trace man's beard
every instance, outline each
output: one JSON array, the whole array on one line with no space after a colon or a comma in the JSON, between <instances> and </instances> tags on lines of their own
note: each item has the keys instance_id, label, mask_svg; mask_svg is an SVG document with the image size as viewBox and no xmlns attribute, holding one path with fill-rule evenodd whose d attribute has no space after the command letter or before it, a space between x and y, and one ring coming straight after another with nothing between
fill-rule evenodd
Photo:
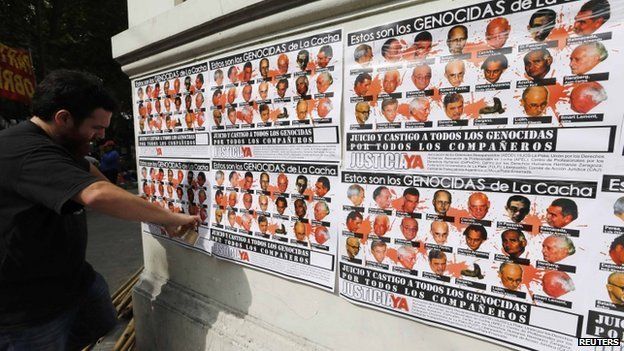
<instances>
[{"instance_id":1,"label":"man's beard","mask_svg":"<svg viewBox=\"0 0 624 351\"><path fill-rule=\"evenodd\" d=\"M79 159L89 154L90 150L90 140L86 140L80 136L77 128L74 128L62 137L60 144L70 152L75 158Z\"/></svg>"}]
</instances>

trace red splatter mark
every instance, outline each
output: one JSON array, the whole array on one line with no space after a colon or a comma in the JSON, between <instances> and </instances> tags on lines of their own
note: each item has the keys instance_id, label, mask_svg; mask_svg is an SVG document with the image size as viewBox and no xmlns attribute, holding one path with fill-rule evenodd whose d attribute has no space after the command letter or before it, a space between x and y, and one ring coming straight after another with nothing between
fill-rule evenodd
<instances>
[{"instance_id":1,"label":"red splatter mark","mask_svg":"<svg viewBox=\"0 0 624 351\"><path fill-rule=\"evenodd\" d=\"M276 200L277 196L276 192L277 193L279 193L279 190L277 186L269 184L267 187L267 191L269 191L271 195L270 194L270 198L274 201Z\"/></svg>"},{"instance_id":2,"label":"red splatter mark","mask_svg":"<svg viewBox=\"0 0 624 351\"><path fill-rule=\"evenodd\" d=\"M313 200L314 192L311 188L307 188L302 195L307 196L307 200L310 204Z\"/></svg>"},{"instance_id":3,"label":"red splatter mark","mask_svg":"<svg viewBox=\"0 0 624 351\"><path fill-rule=\"evenodd\" d=\"M310 71L310 75L315 75L316 73L317 66L316 61L311 61L307 64L306 69L308 71Z\"/></svg>"},{"instance_id":4,"label":"red splatter mark","mask_svg":"<svg viewBox=\"0 0 624 351\"><path fill-rule=\"evenodd\" d=\"M538 269L531 265L526 266L522 266L523 270L522 285L526 286L527 290L532 298L533 292L530 287L531 282L541 282L543 274L546 271L542 269Z\"/></svg>"},{"instance_id":5,"label":"red splatter mark","mask_svg":"<svg viewBox=\"0 0 624 351\"><path fill-rule=\"evenodd\" d=\"M282 109L276 109L274 110L270 110L269 115L269 119L274 122L277 121L278 117L282 112Z\"/></svg>"},{"instance_id":6,"label":"red splatter mark","mask_svg":"<svg viewBox=\"0 0 624 351\"><path fill-rule=\"evenodd\" d=\"M280 76L281 74L279 70L269 70L268 75L271 79L272 78L270 82L272 85L276 85L277 84L277 80L273 78L277 77L275 76Z\"/></svg>"},{"instance_id":7,"label":"red splatter mark","mask_svg":"<svg viewBox=\"0 0 624 351\"><path fill-rule=\"evenodd\" d=\"M359 231L362 235L363 236L361 240L361 241L364 245L368 239L368 235L370 234L372 230L372 226L370 216L364 219L361 224L359 228Z\"/></svg>"},{"instance_id":8,"label":"red splatter mark","mask_svg":"<svg viewBox=\"0 0 624 351\"><path fill-rule=\"evenodd\" d=\"M267 232L273 235L274 235L278 227L276 223L269 223L267 226Z\"/></svg>"},{"instance_id":9,"label":"red splatter mark","mask_svg":"<svg viewBox=\"0 0 624 351\"><path fill-rule=\"evenodd\" d=\"M441 86L441 82L438 86L438 87L435 87L431 90L433 90L433 94L431 97L431 101L436 103L438 106L442 106L442 96L440 93L439 88Z\"/></svg>"},{"instance_id":10,"label":"red splatter mark","mask_svg":"<svg viewBox=\"0 0 624 351\"><path fill-rule=\"evenodd\" d=\"M447 263L447 270L451 276L457 278L461 277L461 271L465 269L468 269L469 267L465 261L460 261L462 262L451 262Z\"/></svg>"},{"instance_id":11,"label":"red splatter mark","mask_svg":"<svg viewBox=\"0 0 624 351\"><path fill-rule=\"evenodd\" d=\"M476 67L480 68L480 67L483 62L488 56L477 57L477 52L490 49L490 47L483 41L478 42L468 42L464 48L464 53L471 53L470 58L466 60L471 63Z\"/></svg>"},{"instance_id":12,"label":"red splatter mark","mask_svg":"<svg viewBox=\"0 0 624 351\"><path fill-rule=\"evenodd\" d=\"M373 79L370 86L369 87L367 93L367 95L371 95L372 97L371 105L376 107L377 103L378 95L381 93L382 89L382 84L379 75L376 75Z\"/></svg>"},{"instance_id":13,"label":"red splatter mark","mask_svg":"<svg viewBox=\"0 0 624 351\"><path fill-rule=\"evenodd\" d=\"M402 103L398 105L398 111L397 109L398 114L402 115L408 118L408 119L412 117L411 116L409 110L409 104L405 103Z\"/></svg>"},{"instance_id":14,"label":"red splatter mark","mask_svg":"<svg viewBox=\"0 0 624 351\"><path fill-rule=\"evenodd\" d=\"M404 198L402 197L399 198L392 201L391 205L394 209L398 211L402 211L403 208Z\"/></svg>"},{"instance_id":15,"label":"red splatter mark","mask_svg":"<svg viewBox=\"0 0 624 351\"><path fill-rule=\"evenodd\" d=\"M557 102L565 102L569 101L568 91L572 88L571 87L567 87L558 83L554 84L556 85L546 86L549 92L548 106L552 109L556 117L559 118L559 114L557 108Z\"/></svg>"},{"instance_id":16,"label":"red splatter mark","mask_svg":"<svg viewBox=\"0 0 624 351\"><path fill-rule=\"evenodd\" d=\"M573 33L573 25L568 26L558 26L553 29L545 41L558 40L557 50L563 50L566 46L568 37Z\"/></svg>"},{"instance_id":17,"label":"red splatter mark","mask_svg":"<svg viewBox=\"0 0 624 351\"><path fill-rule=\"evenodd\" d=\"M457 230L461 232L469 225L465 224L460 224L461 217L472 217L468 211L464 209L461 209L452 207L450 207L447 213L447 217L448 216L454 217L454 221L452 224L456 229Z\"/></svg>"},{"instance_id":18,"label":"red splatter mark","mask_svg":"<svg viewBox=\"0 0 624 351\"><path fill-rule=\"evenodd\" d=\"M388 248L386 252L386 256L395 263L399 262L398 261L398 254L397 250L392 248Z\"/></svg>"},{"instance_id":19,"label":"red splatter mark","mask_svg":"<svg viewBox=\"0 0 624 351\"><path fill-rule=\"evenodd\" d=\"M468 118L472 118L475 119L480 117L479 110L482 108L487 106L487 104L484 97L480 99L464 105L464 112Z\"/></svg>"}]
</instances>

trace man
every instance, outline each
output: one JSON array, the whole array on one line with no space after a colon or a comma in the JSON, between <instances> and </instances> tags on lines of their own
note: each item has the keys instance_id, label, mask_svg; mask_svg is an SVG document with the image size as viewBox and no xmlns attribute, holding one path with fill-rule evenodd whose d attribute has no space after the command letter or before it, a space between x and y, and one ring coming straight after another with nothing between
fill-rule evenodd
<instances>
[{"instance_id":1,"label":"man","mask_svg":"<svg viewBox=\"0 0 624 351\"><path fill-rule=\"evenodd\" d=\"M477 251L485 240L487 240L487 231L483 226L475 224L471 224L464 230L463 234L465 238L466 243L469 248L474 251Z\"/></svg>"},{"instance_id":2,"label":"man","mask_svg":"<svg viewBox=\"0 0 624 351\"><path fill-rule=\"evenodd\" d=\"M398 100L394 98L390 99L384 99L381 105L382 109L382 114L386 119L389 123L394 123L398 113Z\"/></svg>"},{"instance_id":3,"label":"man","mask_svg":"<svg viewBox=\"0 0 624 351\"><path fill-rule=\"evenodd\" d=\"M300 50L297 55L296 62L298 66L301 71L305 71L307 66L309 62L310 56L308 51L306 50Z\"/></svg>"},{"instance_id":4,"label":"man","mask_svg":"<svg viewBox=\"0 0 624 351\"><path fill-rule=\"evenodd\" d=\"M317 107L317 113L320 118L326 118L333 108L332 103L330 98L325 97L318 100Z\"/></svg>"},{"instance_id":5,"label":"man","mask_svg":"<svg viewBox=\"0 0 624 351\"><path fill-rule=\"evenodd\" d=\"M452 120L460 120L463 113L464 107L464 100L462 95L458 93L451 93L444 96L443 102L445 113L448 118Z\"/></svg>"},{"instance_id":6,"label":"man","mask_svg":"<svg viewBox=\"0 0 624 351\"><path fill-rule=\"evenodd\" d=\"M624 196L619 198L614 202L613 208L613 212L616 217L623 221L624 221Z\"/></svg>"},{"instance_id":7,"label":"man","mask_svg":"<svg viewBox=\"0 0 624 351\"><path fill-rule=\"evenodd\" d=\"M481 66L485 78L488 82L493 84L498 82L501 76L505 71L508 67L508 61L505 55L501 54L496 55L488 56Z\"/></svg>"},{"instance_id":8,"label":"man","mask_svg":"<svg viewBox=\"0 0 624 351\"><path fill-rule=\"evenodd\" d=\"M558 198L551 203L547 210L546 218L549 225L556 228L562 228L568 225L578 217L578 209L576 204L573 200L564 198Z\"/></svg>"},{"instance_id":9,"label":"man","mask_svg":"<svg viewBox=\"0 0 624 351\"><path fill-rule=\"evenodd\" d=\"M531 15L527 28L531 36L534 40L538 42L542 42L549 36L555 25L557 13L551 9L540 9Z\"/></svg>"},{"instance_id":10,"label":"man","mask_svg":"<svg viewBox=\"0 0 624 351\"><path fill-rule=\"evenodd\" d=\"M222 90L220 89L216 89L213 93L212 100L212 104L215 106L219 106L221 105L222 95ZM166 101L168 101L167 99ZM215 111L217 111L216 109Z\"/></svg>"},{"instance_id":11,"label":"man","mask_svg":"<svg viewBox=\"0 0 624 351\"><path fill-rule=\"evenodd\" d=\"M263 191L268 191L268 186L270 181L269 174L265 172L262 172L260 176L260 186Z\"/></svg>"},{"instance_id":12,"label":"man","mask_svg":"<svg viewBox=\"0 0 624 351\"><path fill-rule=\"evenodd\" d=\"M376 216L373 225L373 233L379 237L383 237L386 234L389 229L389 220L388 216L382 214Z\"/></svg>"},{"instance_id":13,"label":"man","mask_svg":"<svg viewBox=\"0 0 624 351\"><path fill-rule=\"evenodd\" d=\"M261 75L263 79L267 80L269 77L269 60L266 58L262 58L259 63L259 70Z\"/></svg>"},{"instance_id":14,"label":"man","mask_svg":"<svg viewBox=\"0 0 624 351\"><path fill-rule=\"evenodd\" d=\"M249 211L250 210L253 203L252 195L249 193L245 193L243 196L243 204L245 209ZM201 201L201 196L200 197L200 203ZM199 194L201 195L201 193Z\"/></svg>"},{"instance_id":15,"label":"man","mask_svg":"<svg viewBox=\"0 0 624 351\"><path fill-rule=\"evenodd\" d=\"M250 62L246 62L243 67L243 78L242 80L243 82L247 82L251 80L252 72L253 68L252 67L252 63Z\"/></svg>"},{"instance_id":16,"label":"man","mask_svg":"<svg viewBox=\"0 0 624 351\"><path fill-rule=\"evenodd\" d=\"M352 237L348 237L346 240L346 251L349 258L349 259L353 259L354 258L359 254L360 246L360 242L358 238Z\"/></svg>"},{"instance_id":17,"label":"man","mask_svg":"<svg viewBox=\"0 0 624 351\"><path fill-rule=\"evenodd\" d=\"M610 246L609 253L609 255L613 261L616 265L622 265L624 262L624 235L621 235L614 239Z\"/></svg>"},{"instance_id":18,"label":"man","mask_svg":"<svg viewBox=\"0 0 624 351\"><path fill-rule=\"evenodd\" d=\"M220 224L223 218L223 210L221 208L217 208L215 211L215 220L217 224Z\"/></svg>"},{"instance_id":19,"label":"man","mask_svg":"<svg viewBox=\"0 0 624 351\"><path fill-rule=\"evenodd\" d=\"M547 74L550 70L553 59L549 51L545 47L540 49L536 49L529 52L524 56L523 60L524 62L526 75L532 79L538 81L544 79Z\"/></svg>"},{"instance_id":20,"label":"man","mask_svg":"<svg viewBox=\"0 0 624 351\"><path fill-rule=\"evenodd\" d=\"M415 249L410 245L402 245L397 251L397 257L399 262L403 267L407 269L412 270L414 265L416 262L416 256L417 254Z\"/></svg>"},{"instance_id":21,"label":"man","mask_svg":"<svg viewBox=\"0 0 624 351\"><path fill-rule=\"evenodd\" d=\"M315 220L320 221L322 221L329 213L330 212L329 207L325 201L320 201L315 204L314 209L314 216Z\"/></svg>"},{"instance_id":22,"label":"man","mask_svg":"<svg viewBox=\"0 0 624 351\"><path fill-rule=\"evenodd\" d=\"M355 117L358 124L362 125L366 123L369 117L370 113L370 105L366 102L357 102L355 108Z\"/></svg>"},{"instance_id":23,"label":"man","mask_svg":"<svg viewBox=\"0 0 624 351\"><path fill-rule=\"evenodd\" d=\"M286 74L288 72L289 60L288 56L283 53L278 56L277 65L279 74L282 75Z\"/></svg>"},{"instance_id":24,"label":"man","mask_svg":"<svg viewBox=\"0 0 624 351\"><path fill-rule=\"evenodd\" d=\"M447 35L447 44L449 51L452 55L457 55L462 54L468 37L467 32L467 28L463 25L457 25L452 27L449 31Z\"/></svg>"},{"instance_id":25,"label":"man","mask_svg":"<svg viewBox=\"0 0 624 351\"><path fill-rule=\"evenodd\" d=\"M329 240L330 236L329 232L327 228L323 226L317 226L314 231L314 237L317 244L322 245Z\"/></svg>"},{"instance_id":26,"label":"man","mask_svg":"<svg viewBox=\"0 0 624 351\"><path fill-rule=\"evenodd\" d=\"M108 140L103 146L103 154L100 161L100 170L112 184L117 184L117 179L120 167L120 157L118 152L114 149L115 145L114 141Z\"/></svg>"},{"instance_id":27,"label":"man","mask_svg":"<svg viewBox=\"0 0 624 351\"><path fill-rule=\"evenodd\" d=\"M401 78L400 74L398 70L388 70L384 75L384 77L382 83L382 87L385 92L389 94L393 93L396 89L401 83Z\"/></svg>"},{"instance_id":28,"label":"man","mask_svg":"<svg viewBox=\"0 0 624 351\"><path fill-rule=\"evenodd\" d=\"M303 195L305 191L308 187L308 180L306 176L302 175L298 175L296 179L296 183L295 183L297 191L300 195Z\"/></svg>"},{"instance_id":29,"label":"man","mask_svg":"<svg viewBox=\"0 0 624 351\"><path fill-rule=\"evenodd\" d=\"M501 233L501 238L502 242L503 250L511 259L517 259L524 253L527 242L526 238L524 234L521 230L513 229L507 229Z\"/></svg>"},{"instance_id":30,"label":"man","mask_svg":"<svg viewBox=\"0 0 624 351\"><path fill-rule=\"evenodd\" d=\"M309 88L309 80L308 80L307 76L299 76L296 80L296 87L297 93L301 96L303 96L307 95Z\"/></svg>"},{"instance_id":31,"label":"man","mask_svg":"<svg viewBox=\"0 0 624 351\"><path fill-rule=\"evenodd\" d=\"M409 187L404 190L403 195L403 199L401 211L408 213L413 213L416 209L419 202L419 197L420 195L419 190L413 187Z\"/></svg>"},{"instance_id":32,"label":"man","mask_svg":"<svg viewBox=\"0 0 624 351\"><path fill-rule=\"evenodd\" d=\"M381 53L384 58L387 62L398 62L401 58L401 52L402 46L398 39L394 38L390 38L384 42L381 49Z\"/></svg>"},{"instance_id":33,"label":"man","mask_svg":"<svg viewBox=\"0 0 624 351\"><path fill-rule=\"evenodd\" d=\"M268 226L268 221L266 217L261 215L260 217L259 215L257 222L258 222L258 226L260 233L265 235L267 234Z\"/></svg>"},{"instance_id":34,"label":"man","mask_svg":"<svg viewBox=\"0 0 624 351\"><path fill-rule=\"evenodd\" d=\"M543 274L542 281L542 289L547 295L552 297L557 298L567 293L575 290L574 284L570 276L566 272L551 270Z\"/></svg>"},{"instance_id":35,"label":"man","mask_svg":"<svg viewBox=\"0 0 624 351\"><path fill-rule=\"evenodd\" d=\"M461 60L454 60L448 62L445 67L445 72L444 74L450 84L454 87L460 86L463 82L464 77L465 73L465 63Z\"/></svg>"},{"instance_id":36,"label":"man","mask_svg":"<svg viewBox=\"0 0 624 351\"><path fill-rule=\"evenodd\" d=\"M231 209L232 208L236 207L237 203L237 193L235 192L230 192L228 196L228 205ZM194 192L190 191L189 194ZM192 202L190 199L188 200L191 202Z\"/></svg>"},{"instance_id":37,"label":"man","mask_svg":"<svg viewBox=\"0 0 624 351\"><path fill-rule=\"evenodd\" d=\"M423 122L427 121L430 113L430 104L429 100L425 97L416 97L410 102L409 107L409 112L411 117L418 122Z\"/></svg>"},{"instance_id":38,"label":"man","mask_svg":"<svg viewBox=\"0 0 624 351\"><path fill-rule=\"evenodd\" d=\"M227 95L227 101L229 104L233 104L236 99L237 92L235 87L233 87L229 89Z\"/></svg>"},{"instance_id":39,"label":"man","mask_svg":"<svg viewBox=\"0 0 624 351\"><path fill-rule=\"evenodd\" d=\"M571 255L573 255L576 251L575 246L571 239L567 236L554 234L548 237L543 241L542 246L542 252L544 260L550 263L555 263L560 261Z\"/></svg>"},{"instance_id":40,"label":"man","mask_svg":"<svg viewBox=\"0 0 624 351\"><path fill-rule=\"evenodd\" d=\"M495 49L499 49L503 47L508 39L511 29L511 27L507 19L503 17L497 17L489 22L486 28L486 42L491 48Z\"/></svg>"},{"instance_id":41,"label":"man","mask_svg":"<svg viewBox=\"0 0 624 351\"><path fill-rule=\"evenodd\" d=\"M249 172L251 171L246 171L248 172L245 172L243 182L241 186L241 188L244 190L250 190L253 184L253 173Z\"/></svg>"},{"instance_id":42,"label":"man","mask_svg":"<svg viewBox=\"0 0 624 351\"><path fill-rule=\"evenodd\" d=\"M522 282L523 270L521 266L515 263L509 262L503 262L499 268L498 274L502 284L506 289L511 290L517 290Z\"/></svg>"},{"instance_id":43,"label":"man","mask_svg":"<svg viewBox=\"0 0 624 351\"><path fill-rule=\"evenodd\" d=\"M446 214L449 209L452 202L452 195L446 190L437 190L434 194L432 202L435 211L438 215L442 216L446 216Z\"/></svg>"},{"instance_id":44,"label":"man","mask_svg":"<svg viewBox=\"0 0 624 351\"><path fill-rule=\"evenodd\" d=\"M317 65L321 68L326 68L331 60L333 56L333 50L331 46L329 45L325 45L320 48L318 53L317 56Z\"/></svg>"},{"instance_id":45,"label":"man","mask_svg":"<svg viewBox=\"0 0 624 351\"><path fill-rule=\"evenodd\" d=\"M591 70L597 65L608 57L608 52L605 47L601 42L591 42L589 43L585 43L578 46L574 49L570 56L570 66L572 74L580 75L585 74Z\"/></svg>"},{"instance_id":46,"label":"man","mask_svg":"<svg viewBox=\"0 0 624 351\"><path fill-rule=\"evenodd\" d=\"M538 117L544 115L548 106L549 92L547 88L543 86L529 86L523 91L521 100L521 104L524 110L526 115L530 117Z\"/></svg>"},{"instance_id":47,"label":"man","mask_svg":"<svg viewBox=\"0 0 624 351\"><path fill-rule=\"evenodd\" d=\"M362 44L358 46L357 46L355 50L354 51L354 60L359 64L363 66L368 66L372 60L373 56L372 48L368 45L366 44Z\"/></svg>"},{"instance_id":48,"label":"man","mask_svg":"<svg viewBox=\"0 0 624 351\"><path fill-rule=\"evenodd\" d=\"M261 120L263 123L267 123L269 121L270 117L270 110L268 105L266 104L262 104L260 105L259 106L259 111Z\"/></svg>"},{"instance_id":49,"label":"man","mask_svg":"<svg viewBox=\"0 0 624 351\"><path fill-rule=\"evenodd\" d=\"M224 77L223 72L221 69L217 69L213 75L215 83L218 86L222 86L223 84L223 79Z\"/></svg>"},{"instance_id":50,"label":"man","mask_svg":"<svg viewBox=\"0 0 624 351\"><path fill-rule=\"evenodd\" d=\"M390 190L385 186L380 186L375 189L373 193L373 198L378 208L383 209L388 209L391 205L391 198L392 196Z\"/></svg>"},{"instance_id":51,"label":"man","mask_svg":"<svg viewBox=\"0 0 624 351\"><path fill-rule=\"evenodd\" d=\"M280 193L285 193L287 189L288 185L288 178L284 173L280 173L278 176L277 182L278 182L277 186Z\"/></svg>"},{"instance_id":52,"label":"man","mask_svg":"<svg viewBox=\"0 0 624 351\"><path fill-rule=\"evenodd\" d=\"M483 219L486 216L490 206L490 202L488 198L484 193L480 192L476 192L471 194L468 200L468 208L471 215L475 218L479 220Z\"/></svg>"},{"instance_id":53,"label":"man","mask_svg":"<svg viewBox=\"0 0 624 351\"><path fill-rule=\"evenodd\" d=\"M50 73L36 88L32 101L33 118L14 127L0 131L0 173L3 180L0 189L0 349L17 350L53 349L58 350L83 348L108 332L116 324L116 313L105 281L85 260L87 236L85 207L121 219L162 224L169 236L179 237L200 223L200 217L171 212L117 187L83 157L89 153L89 142L104 138L105 129L109 126L116 103L98 78L82 72L59 70Z\"/></svg>"},{"instance_id":54,"label":"man","mask_svg":"<svg viewBox=\"0 0 624 351\"><path fill-rule=\"evenodd\" d=\"M289 86L288 80L286 79L280 79L277 84L276 87L276 91L279 97L280 98L284 98L286 94L286 92Z\"/></svg>"},{"instance_id":55,"label":"man","mask_svg":"<svg viewBox=\"0 0 624 351\"><path fill-rule=\"evenodd\" d=\"M218 189L215 193L215 204L220 207L225 207L224 195L222 190L220 189ZM180 186L178 189L182 190L182 188ZM179 192L178 195L180 198L181 200L180 194Z\"/></svg>"},{"instance_id":56,"label":"man","mask_svg":"<svg viewBox=\"0 0 624 351\"><path fill-rule=\"evenodd\" d=\"M414 39L414 44L412 45L411 52L412 50L411 56L405 57L410 60L419 59L425 59L430 52L432 48L432 42L433 38L431 33L427 31L424 31L417 34Z\"/></svg>"},{"instance_id":57,"label":"man","mask_svg":"<svg viewBox=\"0 0 624 351\"><path fill-rule=\"evenodd\" d=\"M447 258L445 253L437 249L433 249L429 251L428 258L430 268L432 272L440 276L443 276L446 270L447 262Z\"/></svg>"},{"instance_id":58,"label":"man","mask_svg":"<svg viewBox=\"0 0 624 351\"><path fill-rule=\"evenodd\" d=\"M620 307L624 305L624 273L618 272L614 272L609 275L608 280L606 287L611 301L616 305Z\"/></svg>"},{"instance_id":59,"label":"man","mask_svg":"<svg viewBox=\"0 0 624 351\"><path fill-rule=\"evenodd\" d=\"M252 86L249 84L245 84L242 90L242 95L243 99L245 102L249 102L251 100L252 90Z\"/></svg>"},{"instance_id":60,"label":"man","mask_svg":"<svg viewBox=\"0 0 624 351\"><path fill-rule=\"evenodd\" d=\"M356 77L353 90L357 96L366 96L367 93L372 81L372 77L367 73L361 73Z\"/></svg>"},{"instance_id":61,"label":"man","mask_svg":"<svg viewBox=\"0 0 624 351\"><path fill-rule=\"evenodd\" d=\"M610 3L606 0L590 0L583 5L575 17L574 28L574 32L579 35L588 35L592 34L602 26L606 22L610 19Z\"/></svg>"},{"instance_id":62,"label":"man","mask_svg":"<svg viewBox=\"0 0 624 351\"><path fill-rule=\"evenodd\" d=\"M508 198L506 204L505 209L509 217L513 222L518 223L522 222L530 210L530 200L522 195L513 195Z\"/></svg>"},{"instance_id":63,"label":"man","mask_svg":"<svg viewBox=\"0 0 624 351\"><path fill-rule=\"evenodd\" d=\"M375 261L380 264L387 264L387 256L386 258L387 245L386 243L380 240L373 240L371 244L371 253Z\"/></svg>"},{"instance_id":64,"label":"man","mask_svg":"<svg viewBox=\"0 0 624 351\"><path fill-rule=\"evenodd\" d=\"M328 192L331 188L330 182L328 178L324 176L320 176L315 184L315 192L316 196L320 197L324 197Z\"/></svg>"},{"instance_id":65,"label":"man","mask_svg":"<svg viewBox=\"0 0 624 351\"><path fill-rule=\"evenodd\" d=\"M406 240L410 241L414 240L418 233L418 227L419 227L418 223L415 218L407 217L403 217L403 218L400 225L401 231L403 235Z\"/></svg>"},{"instance_id":66,"label":"man","mask_svg":"<svg viewBox=\"0 0 624 351\"><path fill-rule=\"evenodd\" d=\"M252 217L250 214L243 214L241 217L240 222L241 228L248 232L250 231L253 218Z\"/></svg>"},{"instance_id":67,"label":"man","mask_svg":"<svg viewBox=\"0 0 624 351\"><path fill-rule=\"evenodd\" d=\"M353 233L358 233L363 220L363 218L362 214L356 211L351 211L348 215L346 220L346 224L347 230Z\"/></svg>"},{"instance_id":68,"label":"man","mask_svg":"<svg viewBox=\"0 0 624 351\"><path fill-rule=\"evenodd\" d=\"M280 215L284 215L285 210L287 207L287 201L284 197L280 196L275 201L275 203L277 211Z\"/></svg>"},{"instance_id":69,"label":"man","mask_svg":"<svg viewBox=\"0 0 624 351\"><path fill-rule=\"evenodd\" d=\"M570 94L570 105L573 111L584 114L589 112L603 101L607 100L607 93L601 84L597 82L587 82L576 85Z\"/></svg>"},{"instance_id":70,"label":"man","mask_svg":"<svg viewBox=\"0 0 624 351\"><path fill-rule=\"evenodd\" d=\"M231 66L228 70L228 78L232 84L237 83L238 81L238 68L235 66Z\"/></svg>"},{"instance_id":71,"label":"man","mask_svg":"<svg viewBox=\"0 0 624 351\"><path fill-rule=\"evenodd\" d=\"M447 223L443 221L432 221L430 228L430 232L436 244L441 245L445 245L447 241L449 232L449 228Z\"/></svg>"},{"instance_id":72,"label":"man","mask_svg":"<svg viewBox=\"0 0 624 351\"><path fill-rule=\"evenodd\" d=\"M231 171L228 177L228 178L231 187L238 187L239 185L240 175L235 171ZM191 172L189 172L189 183L190 183L192 178L190 178Z\"/></svg>"},{"instance_id":73,"label":"man","mask_svg":"<svg viewBox=\"0 0 624 351\"><path fill-rule=\"evenodd\" d=\"M365 197L365 192L363 188L359 185L357 184L353 184L348 187L347 194L348 199L352 202L353 206L357 207L361 206Z\"/></svg>"},{"instance_id":74,"label":"man","mask_svg":"<svg viewBox=\"0 0 624 351\"><path fill-rule=\"evenodd\" d=\"M264 101L267 100L269 86L267 82L263 82L259 84L258 89L258 93L260 97L260 99Z\"/></svg>"},{"instance_id":75,"label":"man","mask_svg":"<svg viewBox=\"0 0 624 351\"><path fill-rule=\"evenodd\" d=\"M300 122L306 119L308 114L308 104L305 99L304 101L303 99L297 102L296 107L296 112L297 118Z\"/></svg>"},{"instance_id":76,"label":"man","mask_svg":"<svg viewBox=\"0 0 624 351\"><path fill-rule=\"evenodd\" d=\"M333 78L329 72L323 72L318 75L318 76L316 80L317 92L322 94L326 92L332 84L333 82Z\"/></svg>"},{"instance_id":77,"label":"man","mask_svg":"<svg viewBox=\"0 0 624 351\"><path fill-rule=\"evenodd\" d=\"M258 198L258 203L260 208L262 212L267 212L268 206L268 196L266 195L260 195Z\"/></svg>"},{"instance_id":78,"label":"man","mask_svg":"<svg viewBox=\"0 0 624 351\"><path fill-rule=\"evenodd\" d=\"M415 86L419 90L425 90L429 86L432 75L431 67L427 63L423 63L414 67L412 72L411 79Z\"/></svg>"},{"instance_id":79,"label":"man","mask_svg":"<svg viewBox=\"0 0 624 351\"><path fill-rule=\"evenodd\" d=\"M297 221L293 227L296 240L302 242L308 241L307 240L308 236L306 232L306 226L303 222Z\"/></svg>"},{"instance_id":80,"label":"man","mask_svg":"<svg viewBox=\"0 0 624 351\"><path fill-rule=\"evenodd\" d=\"M234 210L229 210L228 213L227 218L228 216L228 222L230 227L235 228L237 223L236 212L235 214Z\"/></svg>"}]
</instances>

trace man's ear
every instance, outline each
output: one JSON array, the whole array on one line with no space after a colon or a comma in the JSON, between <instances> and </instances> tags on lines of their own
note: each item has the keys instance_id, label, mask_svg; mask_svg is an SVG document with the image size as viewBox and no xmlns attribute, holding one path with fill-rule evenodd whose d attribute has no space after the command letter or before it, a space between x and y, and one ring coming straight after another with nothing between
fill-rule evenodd
<instances>
[{"instance_id":1,"label":"man's ear","mask_svg":"<svg viewBox=\"0 0 624 351\"><path fill-rule=\"evenodd\" d=\"M62 109L57 111L54 115L53 119L55 124L59 126L73 126L74 122L70 112L64 109Z\"/></svg>"}]
</instances>

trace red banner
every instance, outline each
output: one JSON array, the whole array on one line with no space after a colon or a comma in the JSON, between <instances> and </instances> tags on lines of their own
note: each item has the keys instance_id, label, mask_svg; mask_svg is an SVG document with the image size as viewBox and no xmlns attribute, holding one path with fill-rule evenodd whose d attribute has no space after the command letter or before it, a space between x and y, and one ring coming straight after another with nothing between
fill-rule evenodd
<instances>
[{"instance_id":1,"label":"red banner","mask_svg":"<svg viewBox=\"0 0 624 351\"><path fill-rule=\"evenodd\" d=\"M30 55L28 51L23 49L18 49L12 48L0 43L0 97L25 103L29 103L34 93L35 79Z\"/></svg>"}]
</instances>

